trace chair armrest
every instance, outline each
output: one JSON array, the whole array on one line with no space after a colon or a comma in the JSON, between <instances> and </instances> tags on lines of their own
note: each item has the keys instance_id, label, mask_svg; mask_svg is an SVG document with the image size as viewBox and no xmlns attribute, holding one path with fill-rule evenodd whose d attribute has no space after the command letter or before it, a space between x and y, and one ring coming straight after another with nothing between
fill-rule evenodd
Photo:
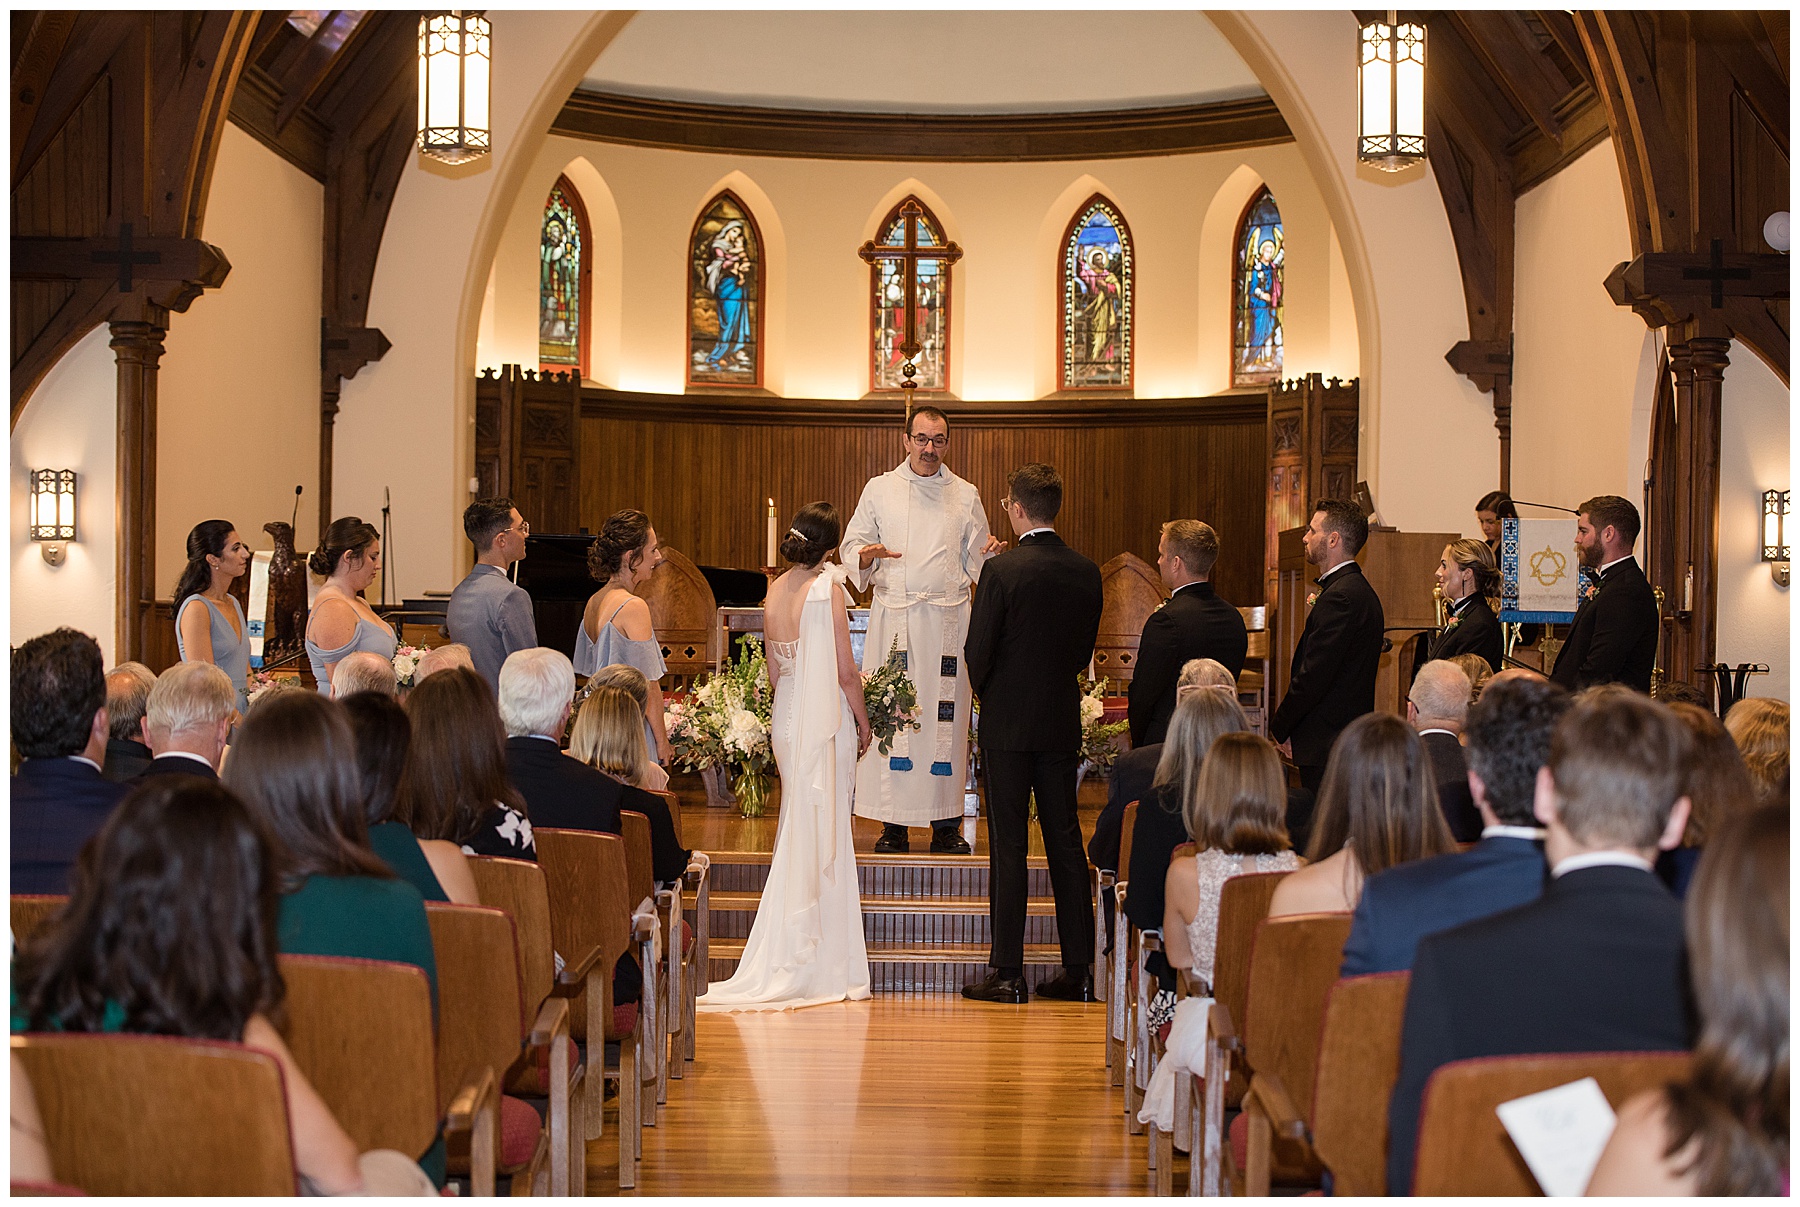
<instances>
[{"instance_id":1,"label":"chair armrest","mask_svg":"<svg viewBox=\"0 0 1800 1207\"><path fill-rule=\"evenodd\" d=\"M1145 953L1163 951L1162 934L1158 929L1140 931L1140 950Z\"/></svg>"},{"instance_id":2,"label":"chair armrest","mask_svg":"<svg viewBox=\"0 0 1800 1207\"><path fill-rule=\"evenodd\" d=\"M1192 969L1180 968L1175 970L1177 974L1177 999L1191 997L1211 997L1211 987L1205 979L1197 976Z\"/></svg>"},{"instance_id":3,"label":"chair armrest","mask_svg":"<svg viewBox=\"0 0 1800 1207\"><path fill-rule=\"evenodd\" d=\"M571 998L579 995L586 987L589 974L602 957L602 950L597 944L576 960L566 961L552 988L552 997Z\"/></svg>"},{"instance_id":4,"label":"chair armrest","mask_svg":"<svg viewBox=\"0 0 1800 1207\"><path fill-rule=\"evenodd\" d=\"M1096 887L1101 889L1113 887L1117 882L1117 872L1110 870L1097 868L1093 870Z\"/></svg>"},{"instance_id":5,"label":"chair armrest","mask_svg":"<svg viewBox=\"0 0 1800 1207\"><path fill-rule=\"evenodd\" d=\"M632 913L632 935L635 942L644 943L652 941L657 925L655 908L650 898L646 897Z\"/></svg>"},{"instance_id":6,"label":"chair armrest","mask_svg":"<svg viewBox=\"0 0 1800 1207\"><path fill-rule=\"evenodd\" d=\"M683 876L684 887L691 892L697 892L701 884L709 878L710 860L704 852L691 852L689 862Z\"/></svg>"},{"instance_id":7,"label":"chair armrest","mask_svg":"<svg viewBox=\"0 0 1800 1207\"><path fill-rule=\"evenodd\" d=\"M492 1066L482 1065L467 1077L452 1097L444 1117L444 1132L447 1143L452 1136L468 1134L472 1195L490 1197L494 1196L495 1160L498 1133L499 1089Z\"/></svg>"},{"instance_id":8,"label":"chair armrest","mask_svg":"<svg viewBox=\"0 0 1800 1207\"><path fill-rule=\"evenodd\" d=\"M570 1019L570 1006L568 1000L552 996L544 1001L525 1041L527 1051L534 1055L538 1049L548 1049L558 1034L568 1035Z\"/></svg>"},{"instance_id":9,"label":"chair armrest","mask_svg":"<svg viewBox=\"0 0 1800 1207\"><path fill-rule=\"evenodd\" d=\"M1208 1029L1214 1041L1224 1052L1233 1053L1241 1051L1242 1045L1236 1034L1228 1008L1222 1003L1215 1000L1208 1013Z\"/></svg>"},{"instance_id":10,"label":"chair armrest","mask_svg":"<svg viewBox=\"0 0 1800 1207\"><path fill-rule=\"evenodd\" d=\"M1262 1109L1277 1134L1287 1139L1304 1140L1307 1134L1306 1123L1294 1106L1279 1078L1269 1072L1257 1072L1252 1075L1248 1094Z\"/></svg>"}]
</instances>

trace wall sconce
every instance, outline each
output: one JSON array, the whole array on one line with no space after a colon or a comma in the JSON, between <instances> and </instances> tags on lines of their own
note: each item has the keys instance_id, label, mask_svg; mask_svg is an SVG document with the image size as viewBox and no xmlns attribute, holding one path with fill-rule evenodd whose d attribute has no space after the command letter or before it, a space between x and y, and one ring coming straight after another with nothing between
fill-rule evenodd
<instances>
[{"instance_id":1,"label":"wall sconce","mask_svg":"<svg viewBox=\"0 0 1800 1207\"><path fill-rule=\"evenodd\" d=\"M419 26L419 60L418 145L422 154L449 164L466 163L490 152L491 24L485 16L459 11L422 14Z\"/></svg>"},{"instance_id":2,"label":"wall sconce","mask_svg":"<svg viewBox=\"0 0 1800 1207\"><path fill-rule=\"evenodd\" d=\"M1426 29L1421 23L1400 23L1391 9L1386 22L1372 21L1360 27L1358 71L1359 115L1358 159L1389 173L1403 170L1426 158L1423 94L1426 62Z\"/></svg>"},{"instance_id":3,"label":"wall sconce","mask_svg":"<svg viewBox=\"0 0 1800 1207\"><path fill-rule=\"evenodd\" d=\"M44 560L52 566L61 565L66 557L66 542L76 539L76 472L72 470L41 469L30 472L30 539L43 543L41 549Z\"/></svg>"},{"instance_id":4,"label":"wall sconce","mask_svg":"<svg viewBox=\"0 0 1800 1207\"><path fill-rule=\"evenodd\" d=\"M1790 582L1791 539L1786 530L1786 523L1791 507L1791 490L1767 490L1762 494L1762 543L1761 560L1770 563L1773 580L1779 587L1787 588Z\"/></svg>"}]
</instances>

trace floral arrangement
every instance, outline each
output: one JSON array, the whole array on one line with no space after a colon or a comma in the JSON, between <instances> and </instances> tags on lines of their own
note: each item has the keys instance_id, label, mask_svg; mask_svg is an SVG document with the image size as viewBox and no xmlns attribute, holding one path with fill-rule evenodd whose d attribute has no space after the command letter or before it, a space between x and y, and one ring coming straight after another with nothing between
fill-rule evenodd
<instances>
[{"instance_id":1,"label":"floral arrangement","mask_svg":"<svg viewBox=\"0 0 1800 1207\"><path fill-rule=\"evenodd\" d=\"M892 643L886 660L878 669L863 676L864 702L873 740L882 756L889 754L895 739L903 730L921 730L916 689L905 669L905 657L897 649L897 635Z\"/></svg>"},{"instance_id":2,"label":"floral arrangement","mask_svg":"<svg viewBox=\"0 0 1800 1207\"><path fill-rule=\"evenodd\" d=\"M1082 737L1081 758L1098 770L1104 771L1110 768L1118 753L1116 738L1129 728L1129 721L1104 722L1105 698L1108 693L1109 680L1104 676L1096 680L1089 680L1084 674L1077 678L1082 691L1081 700Z\"/></svg>"},{"instance_id":3,"label":"floral arrangement","mask_svg":"<svg viewBox=\"0 0 1800 1207\"><path fill-rule=\"evenodd\" d=\"M259 670L251 670L248 683L247 701L249 705L254 706L259 698L266 694L276 686L277 681L275 676L267 672Z\"/></svg>"},{"instance_id":4,"label":"floral arrangement","mask_svg":"<svg viewBox=\"0 0 1800 1207\"><path fill-rule=\"evenodd\" d=\"M684 699L673 700L665 706L665 727L678 762L684 769L695 771L726 764L760 776L774 760L770 738L772 695L762 643L752 634L743 639L741 655L721 672L707 677Z\"/></svg>"},{"instance_id":5,"label":"floral arrangement","mask_svg":"<svg viewBox=\"0 0 1800 1207\"><path fill-rule=\"evenodd\" d=\"M409 690L413 685L418 662L426 654L426 649L403 644L398 646L392 660L393 667L399 687Z\"/></svg>"}]
</instances>

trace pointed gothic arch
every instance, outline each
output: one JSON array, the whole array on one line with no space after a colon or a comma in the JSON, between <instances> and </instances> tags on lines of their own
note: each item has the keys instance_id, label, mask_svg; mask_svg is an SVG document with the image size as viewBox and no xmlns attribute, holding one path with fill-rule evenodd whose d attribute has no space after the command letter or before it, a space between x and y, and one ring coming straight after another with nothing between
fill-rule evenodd
<instances>
[{"instance_id":1,"label":"pointed gothic arch","mask_svg":"<svg viewBox=\"0 0 1800 1207\"><path fill-rule=\"evenodd\" d=\"M686 382L691 385L755 388L763 384L764 241L752 209L730 188L720 190L703 207L690 234L688 262L687 355Z\"/></svg>"},{"instance_id":2,"label":"pointed gothic arch","mask_svg":"<svg viewBox=\"0 0 1800 1207\"><path fill-rule=\"evenodd\" d=\"M1232 386L1237 387L1265 385L1282 379L1284 361L1285 249L1283 220L1270 190L1265 184L1252 195L1238 219L1233 243L1232 362Z\"/></svg>"},{"instance_id":3,"label":"pointed gothic arch","mask_svg":"<svg viewBox=\"0 0 1800 1207\"><path fill-rule=\"evenodd\" d=\"M1133 384L1135 253L1128 225L1115 202L1097 192L1077 209L1061 240L1059 268L1059 388L1063 390L1101 389L1130 390Z\"/></svg>"},{"instance_id":4,"label":"pointed gothic arch","mask_svg":"<svg viewBox=\"0 0 1800 1207\"><path fill-rule=\"evenodd\" d=\"M540 370L563 372L574 370L583 378L590 377L590 331L592 307L592 229L579 191L566 175L559 175L546 200L540 230L538 316Z\"/></svg>"},{"instance_id":5,"label":"pointed gothic arch","mask_svg":"<svg viewBox=\"0 0 1800 1207\"><path fill-rule=\"evenodd\" d=\"M952 286L951 266L940 260L917 260L917 300L916 331L922 349L916 362L918 390L938 393L949 389ZM870 391L877 393L901 390L905 312L901 266L897 261L880 260L870 266ZM929 205L915 193L909 193L893 206L877 227L876 243L898 246L906 240L900 212L910 201L924 212L917 220L916 245L945 247L949 242L945 229Z\"/></svg>"}]
</instances>

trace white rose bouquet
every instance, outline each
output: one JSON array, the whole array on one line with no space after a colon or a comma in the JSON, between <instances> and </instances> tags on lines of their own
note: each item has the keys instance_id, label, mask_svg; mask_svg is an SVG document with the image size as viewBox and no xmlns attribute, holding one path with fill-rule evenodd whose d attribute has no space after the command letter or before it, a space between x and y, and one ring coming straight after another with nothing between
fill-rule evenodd
<instances>
[{"instance_id":1,"label":"white rose bouquet","mask_svg":"<svg viewBox=\"0 0 1800 1207\"><path fill-rule=\"evenodd\" d=\"M1109 681L1105 676L1093 681L1078 675L1082 692L1081 701L1082 739L1081 758L1102 772L1109 769L1119 753L1116 739L1130 728L1128 720L1106 723L1104 719L1105 706L1104 699L1108 693Z\"/></svg>"},{"instance_id":2,"label":"white rose bouquet","mask_svg":"<svg viewBox=\"0 0 1800 1207\"><path fill-rule=\"evenodd\" d=\"M873 740L882 756L889 754L895 739L903 730L921 730L915 686L903 667L904 658L898 650L896 637L882 666L863 676L865 707Z\"/></svg>"},{"instance_id":3,"label":"white rose bouquet","mask_svg":"<svg viewBox=\"0 0 1800 1207\"><path fill-rule=\"evenodd\" d=\"M398 685L403 689L410 689L413 685L418 662L427 653L425 649L402 644L398 646L392 660L393 667Z\"/></svg>"}]
</instances>

